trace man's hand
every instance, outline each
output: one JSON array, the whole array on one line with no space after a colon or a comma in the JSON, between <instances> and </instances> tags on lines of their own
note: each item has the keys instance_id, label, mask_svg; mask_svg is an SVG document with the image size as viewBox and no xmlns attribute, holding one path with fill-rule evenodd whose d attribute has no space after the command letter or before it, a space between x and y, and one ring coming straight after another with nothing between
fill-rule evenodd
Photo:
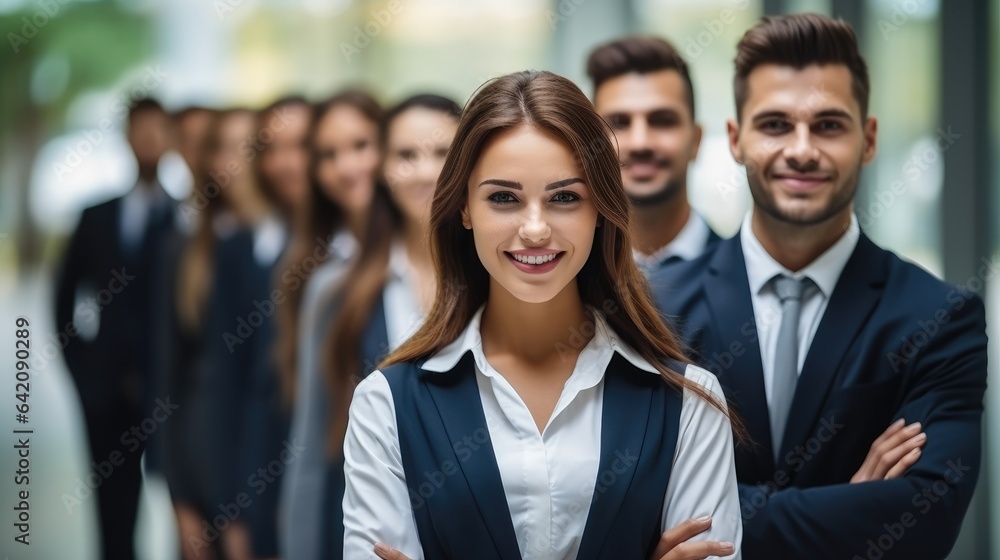
<instances>
[{"instance_id":1,"label":"man's hand","mask_svg":"<svg viewBox=\"0 0 1000 560\"><path fill-rule=\"evenodd\" d=\"M710 516L686 521L667 531L663 534L650 560L700 560L712 556L728 556L735 552L734 544L714 541L708 541L686 542L691 538L711 528L712 520Z\"/></svg>"},{"instance_id":2,"label":"man's hand","mask_svg":"<svg viewBox=\"0 0 1000 560\"><path fill-rule=\"evenodd\" d=\"M905 421L901 419L891 425L873 442L867 455L861 467L851 479L850 483L857 483L875 480L886 480L896 478L900 476L920 458L921 448L926 442L926 434L921 431L921 426L919 422L904 427Z\"/></svg>"}]
</instances>

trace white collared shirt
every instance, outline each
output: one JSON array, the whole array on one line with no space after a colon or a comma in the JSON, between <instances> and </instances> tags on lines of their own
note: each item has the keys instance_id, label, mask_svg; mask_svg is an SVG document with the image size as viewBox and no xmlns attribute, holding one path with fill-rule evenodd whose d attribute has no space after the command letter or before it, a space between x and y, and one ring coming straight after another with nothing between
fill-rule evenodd
<instances>
[{"instance_id":1,"label":"white collared shirt","mask_svg":"<svg viewBox=\"0 0 1000 560\"><path fill-rule=\"evenodd\" d=\"M633 255L637 263L643 268L652 270L657 268L667 259L673 256L677 256L684 260L692 260L700 256L704 251L710 235L710 229L702 217L692 209L685 225L672 241L648 255L637 249L633 248Z\"/></svg>"},{"instance_id":2,"label":"white collared shirt","mask_svg":"<svg viewBox=\"0 0 1000 560\"><path fill-rule=\"evenodd\" d=\"M582 351L544 430L540 434L529 410L509 383L484 358L480 333L481 307L458 339L423 364L424 370L449 371L468 350L474 355L479 393L522 558L533 560L575 559L588 517L589 510L597 479L600 456L605 371L616 352L649 375L658 375L655 368L617 338L600 313L593 310L595 335ZM423 557L401 459L392 393L385 377L377 370L358 385L352 404L345 444L346 491L344 501L345 559L377 558L372 552L375 542L384 542L416 560ZM662 530L666 530L686 520L707 515L714 517L712 527L692 539L735 542L737 552L726 558L739 558L742 533L730 424L716 408L685 389L671 476L663 502ZM684 374L723 400L721 389L713 374L690 364Z\"/></svg>"},{"instance_id":3,"label":"white collared shirt","mask_svg":"<svg viewBox=\"0 0 1000 560\"><path fill-rule=\"evenodd\" d=\"M389 274L383 293L385 308L385 316L389 347L394 349L416 332L423 322L425 313L420 304L414 271L409 260L405 243L397 239L392 245L388 270Z\"/></svg>"},{"instance_id":4,"label":"white collared shirt","mask_svg":"<svg viewBox=\"0 0 1000 560\"><path fill-rule=\"evenodd\" d=\"M770 407L774 374L774 362L778 333L781 322L781 303L770 280L779 273L796 279L807 278L813 282L807 283L802 295L798 337L799 341L798 368L800 374L813 338L818 328L830 298L842 272L854 251L860 237L860 229L856 218L852 213L850 226L837 242L806 267L796 272L791 272L776 261L763 247L753 232L750 212L741 225L740 234L758 335L766 398Z\"/></svg>"},{"instance_id":5,"label":"white collared shirt","mask_svg":"<svg viewBox=\"0 0 1000 560\"><path fill-rule=\"evenodd\" d=\"M157 183L149 183L140 179L132 189L124 195L122 202L119 229L120 238L124 246L134 250L142 243L144 234L151 210L155 204L161 204L166 203L169 197Z\"/></svg>"},{"instance_id":6,"label":"white collared shirt","mask_svg":"<svg viewBox=\"0 0 1000 560\"><path fill-rule=\"evenodd\" d=\"M276 215L270 214L255 225L252 232L253 238L253 252L255 261L262 267L267 267L274 263L283 251L287 235L286 227Z\"/></svg>"}]
</instances>

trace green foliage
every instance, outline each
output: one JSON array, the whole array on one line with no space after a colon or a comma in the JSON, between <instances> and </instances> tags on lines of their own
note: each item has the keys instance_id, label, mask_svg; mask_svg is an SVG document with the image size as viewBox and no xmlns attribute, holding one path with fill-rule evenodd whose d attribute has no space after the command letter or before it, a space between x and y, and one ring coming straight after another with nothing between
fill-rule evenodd
<instances>
[{"instance_id":1,"label":"green foliage","mask_svg":"<svg viewBox=\"0 0 1000 560\"><path fill-rule=\"evenodd\" d=\"M149 20L144 14L125 10L120 3L111 1L85 2L42 0L25 4L21 10L0 15L0 30L3 34L3 44L0 48L0 74L3 80L0 89L0 131L30 126L41 126L49 131L62 125L67 108L80 93L109 86L119 79L122 74L148 58L153 53L154 45ZM66 87L59 96L43 107L35 106L30 91L32 74L39 63L51 56L60 57L68 63L69 75ZM42 117L44 122L24 122Z\"/></svg>"}]
</instances>

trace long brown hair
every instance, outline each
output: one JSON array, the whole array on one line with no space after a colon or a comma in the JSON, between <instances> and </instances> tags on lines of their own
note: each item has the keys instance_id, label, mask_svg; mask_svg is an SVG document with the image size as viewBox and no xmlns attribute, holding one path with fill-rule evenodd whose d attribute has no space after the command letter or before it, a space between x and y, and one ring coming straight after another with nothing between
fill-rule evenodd
<instances>
[{"instance_id":1,"label":"long brown hair","mask_svg":"<svg viewBox=\"0 0 1000 560\"><path fill-rule=\"evenodd\" d=\"M688 389L732 419L737 435L746 431L708 390L665 365L664 358L688 362L680 343L656 311L648 284L632 258L630 233L630 206L622 185L619 164L610 129L578 87L567 79L547 71L524 71L497 78L483 86L465 109L434 194L430 227L431 254L440 279L434 304L421 328L380 364L380 368L430 357L458 338L478 309L488 300L489 277L476 252L472 231L463 228L461 211L466 202L468 180L486 142L498 132L526 125L549 131L564 140L577 157L595 205L603 222L595 231L594 248L576 279L583 304L600 309L618 308L618 312L607 314L606 319L618 336L658 370L664 380L679 391Z\"/></svg>"},{"instance_id":2,"label":"long brown hair","mask_svg":"<svg viewBox=\"0 0 1000 560\"><path fill-rule=\"evenodd\" d=\"M304 286L316 267L302 267L303 263L310 259L317 259L317 265L328 259L329 253L317 250L317 244L330 242L333 235L344 226L347 218L342 208L329 198L324 192L317 177L318 158L315 152L318 128L324 117L333 109L344 106L352 107L373 123L380 124L384 113L376 100L361 90L347 90L337 94L314 107L307 142L310 150L309 169L309 194L305 205L300 210L300 216L294 220L292 239L279 267L281 272L277 280L287 285L287 301L277 310L278 331L275 343L275 352L280 374L284 402L289 405L293 402L295 393L297 347L299 336L299 315Z\"/></svg>"},{"instance_id":3,"label":"long brown hair","mask_svg":"<svg viewBox=\"0 0 1000 560\"><path fill-rule=\"evenodd\" d=\"M229 118L253 114L248 108L233 108L213 113L212 121L207 128L196 166L193 171L194 183L190 199L182 205L181 214L186 218L194 214L197 221L193 234L183 251L179 266L176 298L178 315L182 327L193 332L203 325L206 303L212 281L212 264L218 236L215 227L216 217L228 207L221 185L210 175L212 160L219 146L222 127Z\"/></svg>"},{"instance_id":4,"label":"long brown hair","mask_svg":"<svg viewBox=\"0 0 1000 560\"><path fill-rule=\"evenodd\" d=\"M404 222L402 213L393 201L386 184L380 180L376 186L364 237L358 252L359 256L341 284L336 295L338 306L336 318L328 332L324 349L327 386L331 406L328 452L333 456L340 454L347 423L347 414L354 385L361 376L374 368L376 364L361 364L361 342L376 303L381 296L388 278L388 267L393 240L403 234ZM421 94L408 98L389 110L383 120L381 139L384 153L393 121L407 110L414 108L432 109L459 119L460 107L452 100L434 94Z\"/></svg>"}]
</instances>

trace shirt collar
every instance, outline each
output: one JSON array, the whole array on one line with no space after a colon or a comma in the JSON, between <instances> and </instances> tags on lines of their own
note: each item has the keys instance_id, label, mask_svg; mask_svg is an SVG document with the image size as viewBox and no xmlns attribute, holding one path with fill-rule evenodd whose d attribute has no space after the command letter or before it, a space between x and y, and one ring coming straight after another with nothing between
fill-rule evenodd
<instances>
[{"instance_id":1,"label":"shirt collar","mask_svg":"<svg viewBox=\"0 0 1000 560\"><path fill-rule=\"evenodd\" d=\"M587 308L593 320L594 336L581 352L571 380L576 378L578 383L591 386L600 381L615 351L639 369L659 375L659 371L633 349L620 339L610 326L601 312L593 308ZM477 311L463 332L451 343L422 364L422 369L437 372L446 372L451 370L467 352L472 352L478 370L489 377L493 371L486 361L482 348L480 328L482 315L485 308L485 303Z\"/></svg>"},{"instance_id":2,"label":"shirt collar","mask_svg":"<svg viewBox=\"0 0 1000 560\"><path fill-rule=\"evenodd\" d=\"M253 229L253 251L256 261L264 267L274 263L284 248L287 233L283 223L274 214L264 217Z\"/></svg>"},{"instance_id":3,"label":"shirt collar","mask_svg":"<svg viewBox=\"0 0 1000 560\"><path fill-rule=\"evenodd\" d=\"M344 228L339 230L332 236L328 246L328 249L331 255L331 260L340 260L344 261L348 260L357 252L359 244L356 238L348 229Z\"/></svg>"},{"instance_id":4,"label":"shirt collar","mask_svg":"<svg viewBox=\"0 0 1000 560\"><path fill-rule=\"evenodd\" d=\"M395 239L391 246L388 267L390 277L403 281L407 280L411 270L411 267L405 242L400 239Z\"/></svg>"},{"instance_id":5,"label":"shirt collar","mask_svg":"<svg viewBox=\"0 0 1000 560\"><path fill-rule=\"evenodd\" d=\"M686 260L692 260L698 257L703 253L710 235L710 229L702 217L692 209L688 219L684 226L671 242L658 249L654 253L647 255L633 248L633 254L636 262L643 266L652 267L658 266L670 257L676 256Z\"/></svg>"},{"instance_id":6,"label":"shirt collar","mask_svg":"<svg viewBox=\"0 0 1000 560\"><path fill-rule=\"evenodd\" d=\"M860 235L860 230L856 216L852 213L849 227L843 235L829 248L811 263L799 271L791 272L772 258L763 247L753 232L751 224L752 213L748 213L741 226L740 235L751 293L758 295L775 275L786 275L797 279L806 277L813 281L825 297L830 297L844 268L856 248Z\"/></svg>"}]
</instances>

